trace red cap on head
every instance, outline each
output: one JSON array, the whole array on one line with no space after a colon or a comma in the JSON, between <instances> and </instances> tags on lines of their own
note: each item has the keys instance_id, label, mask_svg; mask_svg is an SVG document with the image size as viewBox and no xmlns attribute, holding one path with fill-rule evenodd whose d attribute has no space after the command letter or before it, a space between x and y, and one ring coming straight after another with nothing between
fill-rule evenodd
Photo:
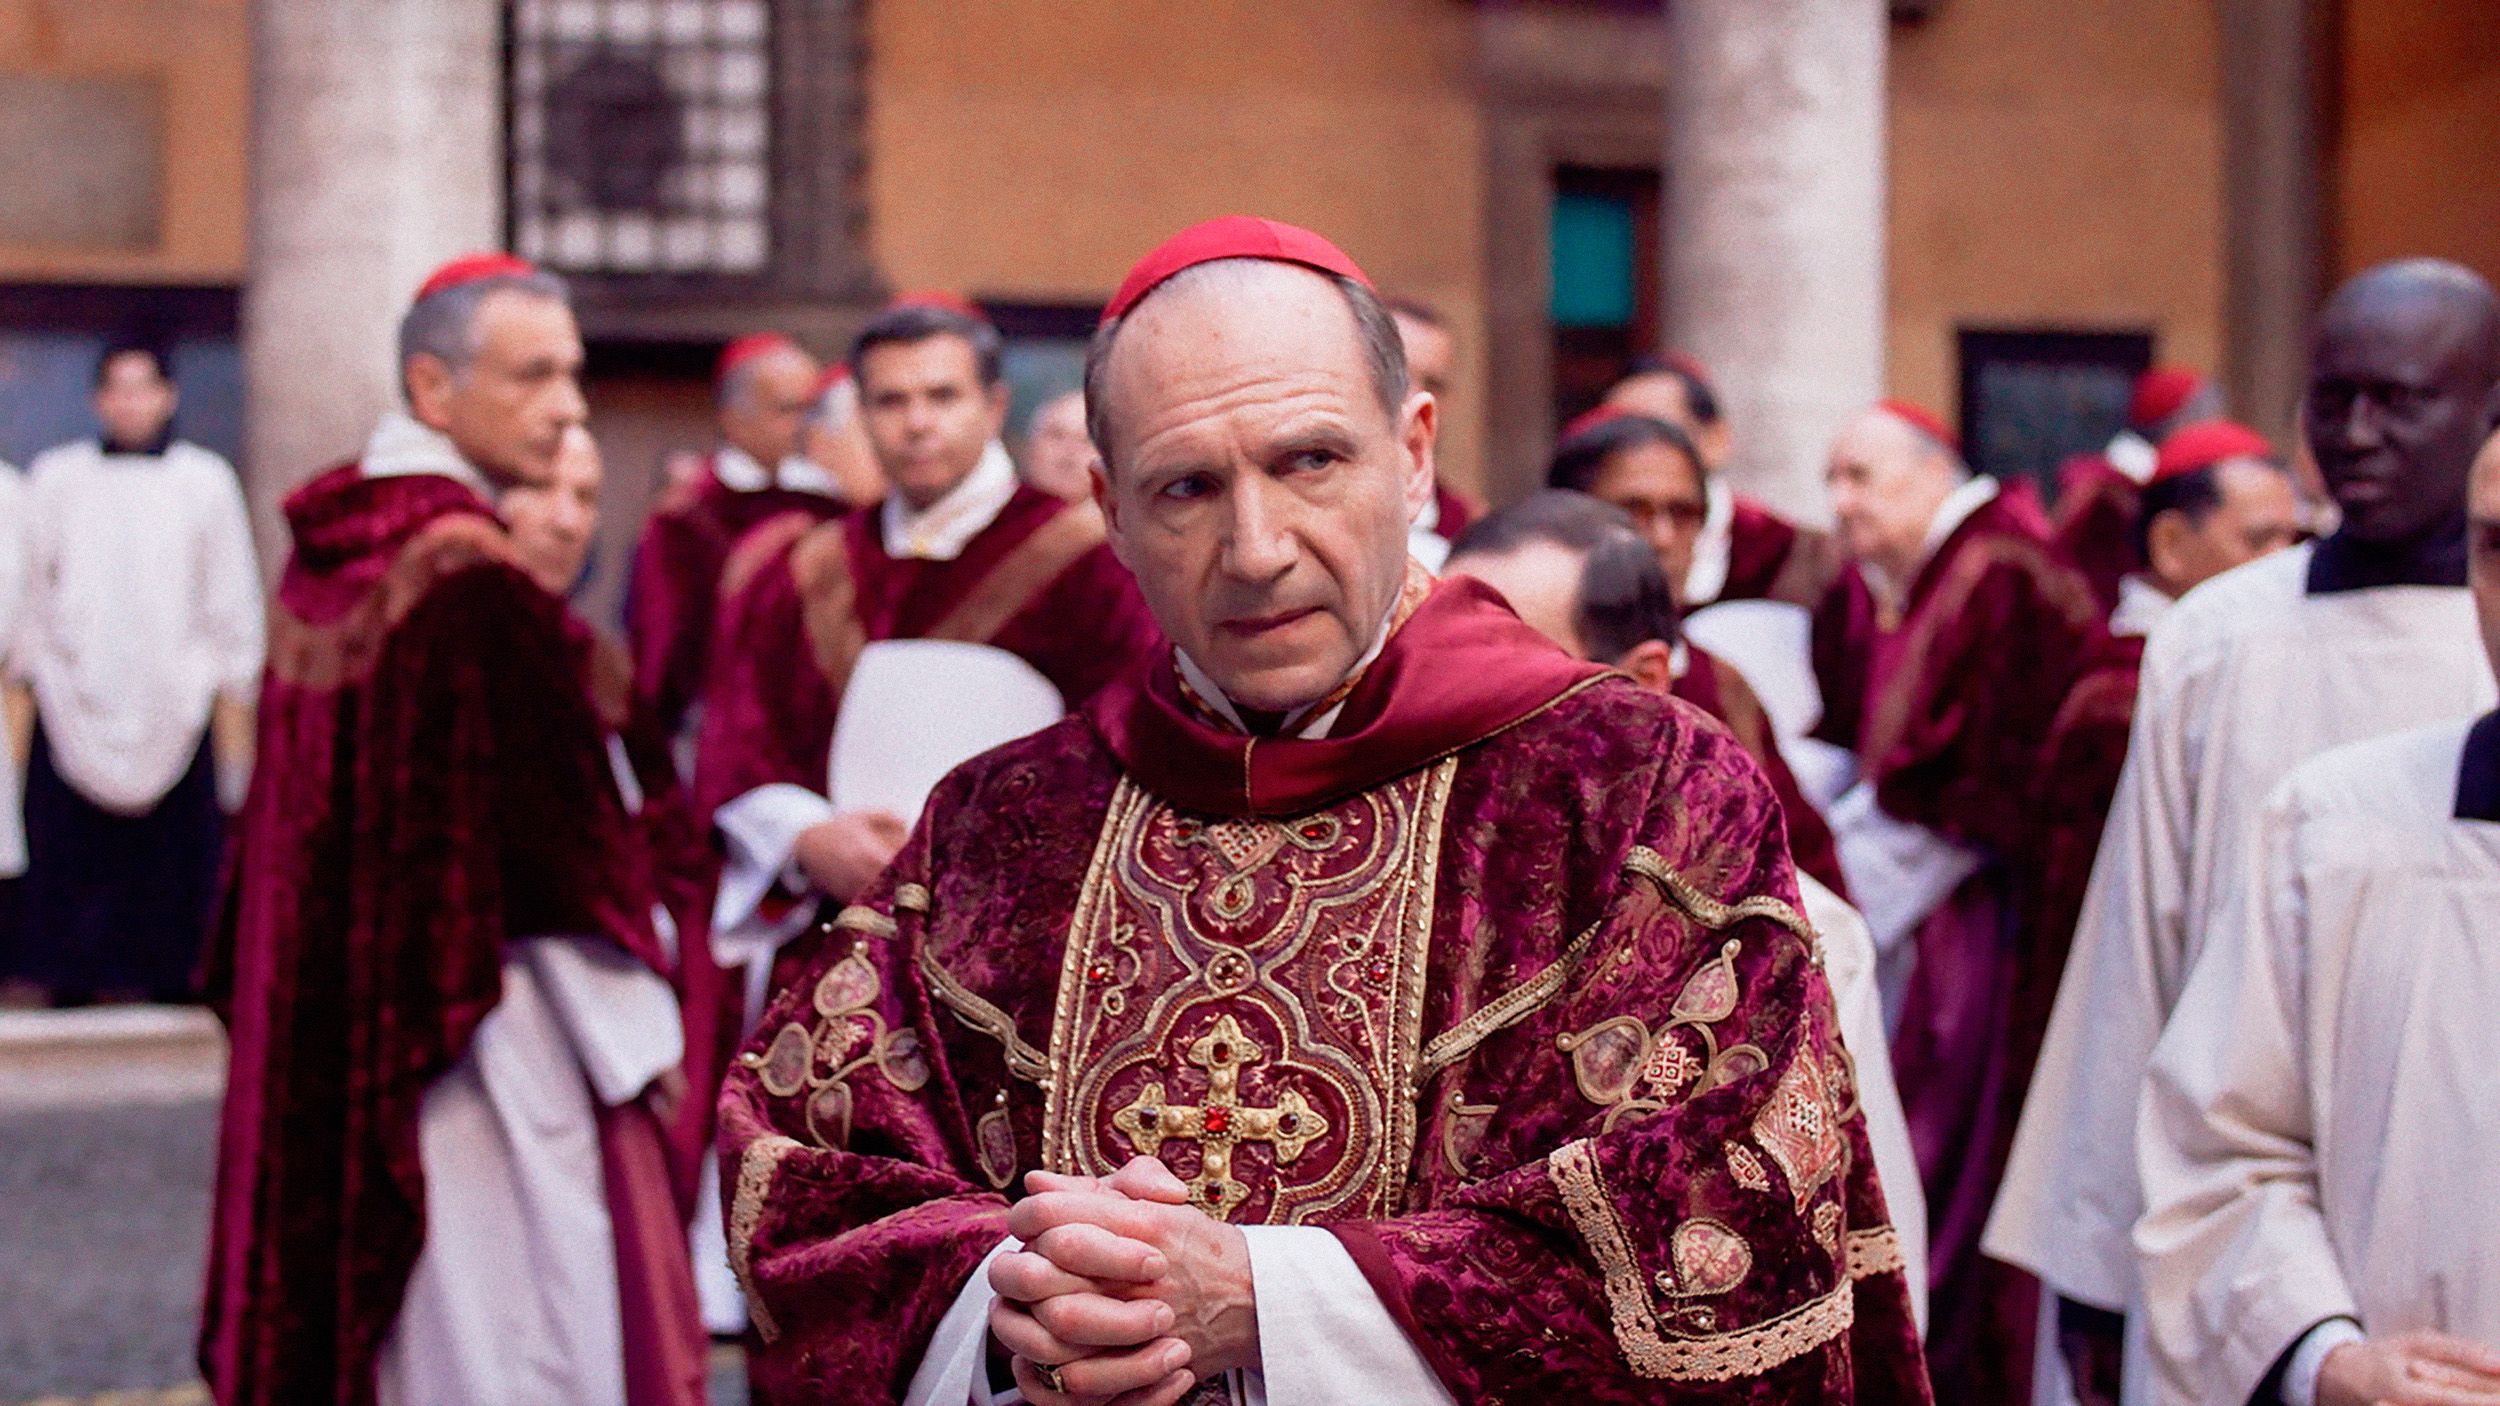
<instances>
[{"instance_id":1,"label":"red cap on head","mask_svg":"<svg viewBox=\"0 0 2500 1406\"><path fill-rule=\"evenodd\" d=\"M1603 403L1574 417L1563 425L1557 441L1567 441L1615 421L1633 416L1637 413L1621 405Z\"/></svg>"},{"instance_id":2,"label":"red cap on head","mask_svg":"<svg viewBox=\"0 0 2500 1406\"><path fill-rule=\"evenodd\" d=\"M1122 318L1153 289L1188 268L1225 259L1246 258L1289 263L1348 278L1369 288L1374 286L1368 276L1338 247L1313 231L1276 221L1247 216L1228 216L1206 221L1177 233L1148 253L1130 270L1104 311L1105 323Z\"/></svg>"},{"instance_id":3,"label":"red cap on head","mask_svg":"<svg viewBox=\"0 0 2500 1406\"><path fill-rule=\"evenodd\" d=\"M1874 408L1916 429L1959 455L1962 447L1959 435L1938 416L1924 407L1904 400L1888 399L1878 402Z\"/></svg>"},{"instance_id":4,"label":"red cap on head","mask_svg":"<svg viewBox=\"0 0 2500 1406\"><path fill-rule=\"evenodd\" d=\"M2274 459L2275 449L2263 435L2232 421L2215 421L2180 428L2161 443L2152 482L2159 482L2212 467L2228 460L2243 458Z\"/></svg>"},{"instance_id":5,"label":"red cap on head","mask_svg":"<svg viewBox=\"0 0 2500 1406\"><path fill-rule=\"evenodd\" d=\"M1706 385L1714 384L1706 366L1695 356L1683 351L1669 351L1661 359L1665 366Z\"/></svg>"},{"instance_id":6,"label":"red cap on head","mask_svg":"<svg viewBox=\"0 0 2500 1406\"><path fill-rule=\"evenodd\" d=\"M2152 427L2174 415L2207 386L2206 378L2194 371L2177 367L2157 367L2140 374L2134 383L2128 414L2130 427L2140 429Z\"/></svg>"},{"instance_id":7,"label":"red cap on head","mask_svg":"<svg viewBox=\"0 0 2500 1406\"><path fill-rule=\"evenodd\" d=\"M930 308L953 313L986 324L992 322L988 314L972 301L953 291L940 289L922 289L902 292L893 297L887 305L888 310L910 307Z\"/></svg>"},{"instance_id":8,"label":"red cap on head","mask_svg":"<svg viewBox=\"0 0 2500 1406\"><path fill-rule=\"evenodd\" d=\"M716 365L716 384L724 381L741 366L765 356L785 351L801 351L796 342L784 334L768 332L747 335L733 340L723 350Z\"/></svg>"},{"instance_id":9,"label":"red cap on head","mask_svg":"<svg viewBox=\"0 0 2500 1406\"><path fill-rule=\"evenodd\" d=\"M837 362L825 368L818 378L811 392L813 397L820 398L839 386L851 381L851 371L846 363Z\"/></svg>"},{"instance_id":10,"label":"red cap on head","mask_svg":"<svg viewBox=\"0 0 2500 1406\"><path fill-rule=\"evenodd\" d=\"M420 301L454 288L491 279L534 277L541 271L532 263L511 254L497 251L481 251L462 255L441 265L424 280L417 291L414 301Z\"/></svg>"}]
</instances>

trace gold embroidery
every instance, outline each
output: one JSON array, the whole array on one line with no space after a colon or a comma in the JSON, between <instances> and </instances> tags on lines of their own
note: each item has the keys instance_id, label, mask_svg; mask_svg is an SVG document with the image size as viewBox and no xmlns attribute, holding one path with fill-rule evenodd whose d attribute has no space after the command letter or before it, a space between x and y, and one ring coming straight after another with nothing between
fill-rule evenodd
<instances>
[{"instance_id":1,"label":"gold embroidery","mask_svg":"<svg viewBox=\"0 0 2500 1406\"><path fill-rule=\"evenodd\" d=\"M1050 1066L1045 1056L1019 1036L1011 1016L961 983L924 948L916 965L934 994L966 1026L1001 1043L1010 1074L1040 1085L1048 1086Z\"/></svg>"},{"instance_id":2,"label":"gold embroidery","mask_svg":"<svg viewBox=\"0 0 2500 1406\"><path fill-rule=\"evenodd\" d=\"M1767 1062L1759 1049L1746 1043L1720 1051L1714 1023L1734 1014L1742 998L1734 963L1742 942L1732 938L1722 945L1719 954L1688 979L1672 1006L1673 1018L1655 1034L1635 1016L1613 1016L1582 1032L1556 1037L1557 1049L1571 1056L1575 1081L1585 1098L1607 1110L1600 1131L1611 1131L1620 1121L1660 1110L1679 1097L1694 1096L1762 1069Z\"/></svg>"},{"instance_id":3,"label":"gold embroidery","mask_svg":"<svg viewBox=\"0 0 2500 1406\"><path fill-rule=\"evenodd\" d=\"M1840 1247L1840 1234L1843 1217L1842 1209L1837 1202L1828 1201L1816 1206L1811 1217L1811 1231L1816 1242L1824 1247L1827 1253L1838 1254Z\"/></svg>"},{"instance_id":4,"label":"gold embroidery","mask_svg":"<svg viewBox=\"0 0 2500 1406\"><path fill-rule=\"evenodd\" d=\"M1446 1163L1454 1174L1464 1178L1468 1173L1466 1159L1472 1155L1497 1107L1492 1104L1467 1104L1461 1089L1452 1088L1443 1105L1444 1117L1441 1144Z\"/></svg>"},{"instance_id":5,"label":"gold embroidery","mask_svg":"<svg viewBox=\"0 0 2500 1406\"><path fill-rule=\"evenodd\" d=\"M1637 1374L1654 1379L1719 1382L1758 1375L1834 1340L1854 1322L1854 1293L1845 1277L1830 1291L1768 1322L1729 1332L1689 1337L1664 1337L1624 1228L1616 1215L1591 1144L1582 1139L1565 1145L1547 1158L1549 1176L1600 1269L1619 1349Z\"/></svg>"},{"instance_id":6,"label":"gold embroidery","mask_svg":"<svg viewBox=\"0 0 2500 1406\"><path fill-rule=\"evenodd\" d=\"M1893 1272L1904 1272L1906 1268L1903 1249L1897 1229L1889 1224L1871 1229L1849 1231L1845 1237L1847 1277L1853 1281Z\"/></svg>"},{"instance_id":7,"label":"gold embroidery","mask_svg":"<svg viewBox=\"0 0 2500 1406\"><path fill-rule=\"evenodd\" d=\"M1724 1295L1739 1286L1754 1264L1749 1244L1736 1231L1719 1221L1705 1217L1691 1220L1677 1227L1670 1239L1671 1258L1675 1267L1672 1274L1664 1276L1668 1292L1680 1298Z\"/></svg>"},{"instance_id":8,"label":"gold embroidery","mask_svg":"<svg viewBox=\"0 0 2500 1406\"><path fill-rule=\"evenodd\" d=\"M752 1247L771 1182L781 1160L802 1146L793 1139L770 1133L749 1143L742 1156L726 1233L730 1265L741 1286L753 1322L762 1340L769 1343L777 1339L779 1330L752 1277Z\"/></svg>"},{"instance_id":9,"label":"gold embroidery","mask_svg":"<svg viewBox=\"0 0 2500 1406\"><path fill-rule=\"evenodd\" d=\"M478 513L454 512L437 518L420 529L397 553L376 583L350 607L327 622L310 621L274 601L268 613L267 660L271 676L308 690L336 690L370 675L387 635L409 616L438 583L465 569L487 563L514 564L509 537L495 520Z\"/></svg>"},{"instance_id":10,"label":"gold embroidery","mask_svg":"<svg viewBox=\"0 0 2500 1406\"><path fill-rule=\"evenodd\" d=\"M851 905L842 909L831 923L834 928L864 933L881 938L893 938L899 930L893 920L873 908L862 905Z\"/></svg>"},{"instance_id":11,"label":"gold embroidery","mask_svg":"<svg viewBox=\"0 0 2500 1406\"><path fill-rule=\"evenodd\" d=\"M1250 1195L1250 1188L1231 1176L1231 1153L1244 1140L1272 1143L1278 1164L1292 1164L1309 1144L1328 1133L1328 1121L1314 1110L1297 1090L1284 1090L1273 1109L1251 1108L1238 1102L1240 1068L1263 1061L1267 1053L1248 1037L1229 1013L1189 1048L1188 1059L1208 1072L1209 1088L1202 1106L1167 1104L1162 1083L1148 1082L1133 1103L1113 1116L1113 1124L1140 1154L1155 1157L1166 1139L1192 1140L1199 1145L1200 1173L1188 1183L1192 1203L1217 1219L1224 1219Z\"/></svg>"},{"instance_id":12,"label":"gold embroidery","mask_svg":"<svg viewBox=\"0 0 2500 1406\"><path fill-rule=\"evenodd\" d=\"M1785 1175L1797 1210L1801 1215L1815 1192L1845 1165L1848 1150L1839 1115L1831 1097L1828 1078L1808 1038L1801 1038L1801 1046L1755 1120L1751 1131L1755 1142L1774 1159Z\"/></svg>"},{"instance_id":13,"label":"gold embroidery","mask_svg":"<svg viewBox=\"0 0 2500 1406\"><path fill-rule=\"evenodd\" d=\"M995 1188L1005 1191L1013 1182L1017 1161L1006 1091L998 1092L996 1106L982 1115L975 1125L974 1136L975 1150L985 1176Z\"/></svg>"},{"instance_id":14,"label":"gold embroidery","mask_svg":"<svg viewBox=\"0 0 2500 1406\"><path fill-rule=\"evenodd\" d=\"M801 605L802 627L818 670L836 695L842 692L868 639L856 609L857 589L848 555L847 520L837 519L806 530L789 550L788 565Z\"/></svg>"},{"instance_id":15,"label":"gold embroidery","mask_svg":"<svg viewBox=\"0 0 2500 1406\"><path fill-rule=\"evenodd\" d=\"M931 892L924 886L917 883L904 882L897 885L894 891L892 902L896 911L925 915L931 910Z\"/></svg>"},{"instance_id":16,"label":"gold embroidery","mask_svg":"<svg viewBox=\"0 0 2500 1406\"><path fill-rule=\"evenodd\" d=\"M1445 761L1317 811L1289 818L1218 818L1181 812L1126 781L1114 792L1073 918L1054 1009L1041 1164L1054 1171L1106 1174L1134 1150L1165 1158L1194 1189L1196 1205L1242 1223L1299 1223L1393 1214L1403 1205L1418 1135L1417 1060L1443 815L1457 763Z\"/></svg>"},{"instance_id":17,"label":"gold embroidery","mask_svg":"<svg viewBox=\"0 0 2500 1406\"><path fill-rule=\"evenodd\" d=\"M778 1098L803 1097L802 1112L810 1138L823 1149L846 1148L855 1100L848 1077L872 1063L894 1088L910 1094L925 1086L931 1072L919 1035L911 1029L890 1030L882 1014L873 1009L883 985L861 942L819 978L810 1001L820 1019L812 1029L795 1021L785 1024L763 1050L741 1053L738 1063L754 1072L767 1093Z\"/></svg>"},{"instance_id":18,"label":"gold embroidery","mask_svg":"<svg viewBox=\"0 0 2500 1406\"><path fill-rule=\"evenodd\" d=\"M1579 965L1604 924L1603 919L1580 933L1557 957L1532 978L1491 1001L1426 1045L1418 1065L1419 1078L1428 1079L1465 1056L1492 1034L1526 1018L1554 999Z\"/></svg>"},{"instance_id":19,"label":"gold embroidery","mask_svg":"<svg viewBox=\"0 0 2500 1406\"><path fill-rule=\"evenodd\" d=\"M1820 939L1809 922L1790 904L1769 895L1755 895L1730 904L1708 895L1677 872L1656 850L1636 845L1625 861L1625 868L1654 882L1667 898L1708 929L1723 930L1749 918L1764 918L1791 932L1804 942L1819 964L1821 957Z\"/></svg>"},{"instance_id":20,"label":"gold embroidery","mask_svg":"<svg viewBox=\"0 0 2500 1406\"><path fill-rule=\"evenodd\" d=\"M1756 1156L1741 1144L1731 1142L1725 1145L1725 1155L1733 1178L1739 1186L1760 1194L1771 1194L1772 1186L1767 1173Z\"/></svg>"}]
</instances>

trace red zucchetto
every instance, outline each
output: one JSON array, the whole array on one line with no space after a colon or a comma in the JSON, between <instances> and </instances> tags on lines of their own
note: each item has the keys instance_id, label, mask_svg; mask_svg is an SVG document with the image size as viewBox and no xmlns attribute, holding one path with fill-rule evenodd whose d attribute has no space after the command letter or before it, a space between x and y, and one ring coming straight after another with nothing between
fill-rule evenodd
<instances>
[{"instance_id":1,"label":"red zucchetto","mask_svg":"<svg viewBox=\"0 0 2500 1406\"><path fill-rule=\"evenodd\" d=\"M417 291L415 300L420 301L461 286L493 279L535 277L540 271L535 265L517 256L498 251L480 251L460 256L443 264L425 279Z\"/></svg>"},{"instance_id":2,"label":"red zucchetto","mask_svg":"<svg viewBox=\"0 0 2500 1406\"><path fill-rule=\"evenodd\" d=\"M1962 448L1960 436L1935 413L1915 403L1897 399L1879 401L1874 408L1906 424L1958 454Z\"/></svg>"},{"instance_id":3,"label":"red zucchetto","mask_svg":"<svg viewBox=\"0 0 2500 1406\"><path fill-rule=\"evenodd\" d=\"M1348 278L1369 288L1373 283L1353 260L1329 240L1309 230L1276 221L1247 216L1226 216L1200 223L1179 232L1148 253L1133 266L1107 306L1102 319L1107 323L1123 317L1153 289L1188 268L1225 259L1244 258L1289 263Z\"/></svg>"},{"instance_id":4,"label":"red zucchetto","mask_svg":"<svg viewBox=\"0 0 2500 1406\"><path fill-rule=\"evenodd\" d=\"M2232 459L2249 458L2272 460L2275 452L2270 441L2257 432L2235 422L2215 421L2185 427L2168 436L2159 447L2156 468L2150 481L2158 483L2209 468Z\"/></svg>"}]
</instances>

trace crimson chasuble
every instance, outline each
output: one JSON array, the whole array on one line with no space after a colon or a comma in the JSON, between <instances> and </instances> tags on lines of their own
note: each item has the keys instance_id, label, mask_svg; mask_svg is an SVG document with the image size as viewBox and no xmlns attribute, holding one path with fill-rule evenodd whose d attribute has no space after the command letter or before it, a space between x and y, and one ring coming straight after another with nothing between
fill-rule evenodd
<instances>
[{"instance_id":1,"label":"crimson chasuble","mask_svg":"<svg viewBox=\"0 0 2500 1406\"><path fill-rule=\"evenodd\" d=\"M697 804L704 815L760 786L788 782L820 793L826 785L832 736L844 686L862 648L875 641L922 638L987 643L1019 656L1055 684L1073 709L1161 639L1132 578L1107 546L1099 512L1020 485L1005 507L952 561L898 558L887 553L877 514L865 512L818 525L789 515L768 524L742 543L725 573L712 679L706 694L695 780Z\"/></svg>"},{"instance_id":2,"label":"crimson chasuble","mask_svg":"<svg viewBox=\"0 0 2500 1406\"><path fill-rule=\"evenodd\" d=\"M708 460L703 474L668 491L648 518L634 555L627 593L626 618L637 696L668 736L675 736L705 682L722 573L738 539L762 523L788 513L809 524L844 514L845 503L825 494L775 486L739 490L726 485Z\"/></svg>"},{"instance_id":3,"label":"crimson chasuble","mask_svg":"<svg viewBox=\"0 0 2500 1406\"><path fill-rule=\"evenodd\" d=\"M1246 738L1206 719L1161 651L1071 719L966 764L942 783L899 860L864 901L800 940L800 964L732 1074L721 1105L732 1254L763 1332L757 1372L776 1400L897 1401L968 1274L996 1243L1025 1170L1108 1173L1139 1152L1162 1157L1208 1213L1239 1223L1328 1227L1450 1392L1462 1401L1927 1401L1900 1265L1812 932L1800 918L1777 800L1735 740L1693 707L1563 656L1471 581L1436 586L1353 685L1326 739Z\"/></svg>"},{"instance_id":4,"label":"crimson chasuble","mask_svg":"<svg viewBox=\"0 0 2500 1406\"><path fill-rule=\"evenodd\" d=\"M367 478L351 465L315 478L285 505L296 546L277 591L259 713L258 759L212 934L208 988L231 1037L201 1348L202 1369L221 1405L372 1401L377 1353L392 1327L425 1237L418 1129L422 1099L498 1001L505 942L540 933L603 936L665 973L652 930L648 849L612 778L605 737L625 698L621 675L606 690L617 713L594 708L590 648L561 605L518 569L488 505L462 484L436 474Z\"/></svg>"},{"instance_id":5,"label":"crimson chasuble","mask_svg":"<svg viewBox=\"0 0 2500 1406\"><path fill-rule=\"evenodd\" d=\"M1820 736L1853 749L1880 810L1978 853L1983 864L1920 924L1912 937L1916 954L1893 1045L1894 1068L1927 1191L1931 1230L1931 1359L1941 1397L1956 1401L2026 1400L2033 1309L2028 1281L1978 1254L1977 1243L2000 1179L2029 1069L2014 1066L2036 1054L2048 1008L2025 1009L2019 994L2056 983L2065 949L2019 921L2037 881L2030 871L2040 815L2040 751L2080 672L2102 643L2102 611L2085 582L2054 553L2031 501L2002 493L1979 505L1932 551L1910 584L1897 619L1890 619L1857 567L1848 570L1817 613L1815 651L1827 705Z\"/></svg>"},{"instance_id":6,"label":"crimson chasuble","mask_svg":"<svg viewBox=\"0 0 2500 1406\"><path fill-rule=\"evenodd\" d=\"M1762 768L1779 801L1787 828L1791 852L1797 867L1845 899L1848 891L1832 833L1822 813L1807 800L1782 755L1765 710L1742 675L1723 661L1689 644L1685 647L1686 665L1669 691L1724 723Z\"/></svg>"},{"instance_id":7,"label":"crimson chasuble","mask_svg":"<svg viewBox=\"0 0 2500 1406\"><path fill-rule=\"evenodd\" d=\"M2146 568L2136 535L2144 488L2102 455L2078 455L2061 466L2053 539L2062 554L2083 574L2106 612L2116 608L2121 580Z\"/></svg>"}]
</instances>

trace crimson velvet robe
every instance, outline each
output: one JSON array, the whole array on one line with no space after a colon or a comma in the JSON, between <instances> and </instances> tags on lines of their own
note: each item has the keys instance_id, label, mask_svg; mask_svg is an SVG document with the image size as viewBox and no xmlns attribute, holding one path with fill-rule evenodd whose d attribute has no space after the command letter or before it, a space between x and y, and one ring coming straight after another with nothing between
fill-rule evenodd
<instances>
[{"instance_id":1,"label":"crimson velvet robe","mask_svg":"<svg viewBox=\"0 0 2500 1406\"><path fill-rule=\"evenodd\" d=\"M561 605L519 570L488 504L460 483L437 475L367 478L351 465L316 478L285 505L296 546L277 591L259 714L258 759L212 935L208 988L231 1038L201 1344L202 1369L220 1406L371 1402L377 1361L425 1239L418 1125L423 1099L498 1000L505 942L541 933L606 937L665 973L652 930L649 849L616 788L605 740L626 699L623 676L608 679L609 716L593 705L592 651ZM648 1113L611 1153L658 1152Z\"/></svg>"},{"instance_id":2,"label":"crimson velvet robe","mask_svg":"<svg viewBox=\"0 0 2500 1406\"><path fill-rule=\"evenodd\" d=\"M1771 599L1811 608L1832 583L1842 564L1836 542L1828 533L1800 527L1771 509L1741 494L1734 497L1729 529L1729 563L1725 582L1712 601L1687 602L1687 610L1720 601Z\"/></svg>"},{"instance_id":3,"label":"crimson velvet robe","mask_svg":"<svg viewBox=\"0 0 2500 1406\"><path fill-rule=\"evenodd\" d=\"M1779 801L1796 867L1844 898L1848 893L1832 832L1822 813L1807 800L1782 755L1765 710L1747 682L1733 667L1700 649L1687 645L1687 666L1669 691L1724 723L1763 770Z\"/></svg>"},{"instance_id":4,"label":"crimson velvet robe","mask_svg":"<svg viewBox=\"0 0 2500 1406\"><path fill-rule=\"evenodd\" d=\"M2032 500L2002 493L1977 508L1931 553L1910 584L1896 620L1888 620L1861 572L1851 567L1817 612L1815 652L1827 707L1819 735L1853 749L1880 810L1980 852L1984 864L1921 924L1913 937L1916 955L1893 1046L1894 1067L1928 1195L1932 1280L1930 1349L1940 1401L1993 1402L2027 1400L2032 1314L2026 1284L1976 1250L2001 1174L2029 1068L2015 1069L2025 1050L2036 1054L2047 1009L2021 1010L2016 994L2056 980L2064 950L2019 921L2036 878L2028 870L2040 805L2039 752L2084 665L2100 645L2102 611L2087 586L2050 546Z\"/></svg>"},{"instance_id":5,"label":"crimson velvet robe","mask_svg":"<svg viewBox=\"0 0 2500 1406\"><path fill-rule=\"evenodd\" d=\"M866 900L801 941L803 961L732 1073L721 1107L732 1248L763 1335L757 1371L775 1400L894 1402L1031 1168L1107 1173L1141 1150L1165 1159L1204 1210L1236 1222L1327 1226L1453 1395L1463 1401L1926 1401L1927 1387L1889 1224L1812 931L1801 921L1776 798L1729 733L1690 706L1565 657L1472 581L1434 587L1353 687L1328 739L1248 739L1207 719L1162 652L1068 720L969 763L943 782L902 856Z\"/></svg>"},{"instance_id":6,"label":"crimson velvet robe","mask_svg":"<svg viewBox=\"0 0 2500 1406\"><path fill-rule=\"evenodd\" d=\"M2083 574L2106 613L2115 609L2121 579L2146 567L2138 546L2137 527L2144 489L2099 454L2074 456L2061 465L2053 539L2062 554Z\"/></svg>"},{"instance_id":7,"label":"crimson velvet robe","mask_svg":"<svg viewBox=\"0 0 2500 1406\"><path fill-rule=\"evenodd\" d=\"M826 785L833 729L845 683L862 647L875 641L926 638L988 643L1021 657L1058 687L1072 708L1085 700L1161 638L1131 577L1109 550L1098 511L1021 486L999 515L952 562L896 558L886 553L877 514L864 512L820 525L784 516L744 541L724 576L716 661L706 700L696 772L697 801L703 814L766 783L790 783L821 792Z\"/></svg>"},{"instance_id":8,"label":"crimson velvet robe","mask_svg":"<svg viewBox=\"0 0 2500 1406\"><path fill-rule=\"evenodd\" d=\"M810 523L842 515L846 505L826 495L775 486L749 490L728 488L708 464L702 475L670 489L649 516L635 552L627 591L626 622L638 698L652 711L665 735L675 735L704 686L722 573L738 539L766 521L791 512Z\"/></svg>"}]
</instances>

